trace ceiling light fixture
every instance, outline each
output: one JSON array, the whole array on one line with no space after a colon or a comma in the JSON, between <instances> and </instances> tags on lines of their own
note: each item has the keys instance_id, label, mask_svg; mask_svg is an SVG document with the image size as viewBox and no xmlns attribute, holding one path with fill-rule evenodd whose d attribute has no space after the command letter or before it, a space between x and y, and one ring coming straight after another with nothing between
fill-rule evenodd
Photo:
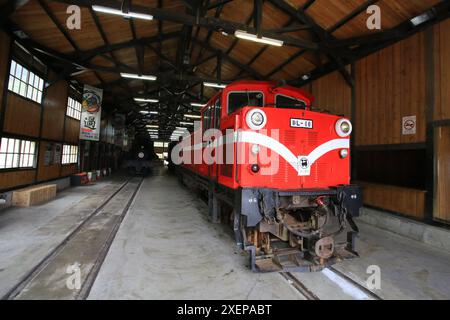
<instances>
[{"instance_id":1,"label":"ceiling light fixture","mask_svg":"<svg viewBox=\"0 0 450 320\"><path fill-rule=\"evenodd\" d=\"M195 123L189 122L179 122L180 125L193 126L194 124Z\"/></svg>"},{"instance_id":2,"label":"ceiling light fixture","mask_svg":"<svg viewBox=\"0 0 450 320\"><path fill-rule=\"evenodd\" d=\"M428 11L415 17L411 19L410 18L410 22L415 26L418 26L434 18L434 14L432 11Z\"/></svg>"},{"instance_id":3,"label":"ceiling light fixture","mask_svg":"<svg viewBox=\"0 0 450 320\"><path fill-rule=\"evenodd\" d=\"M159 128L159 126L157 125L146 125L147 128Z\"/></svg>"},{"instance_id":4,"label":"ceiling light fixture","mask_svg":"<svg viewBox=\"0 0 450 320\"><path fill-rule=\"evenodd\" d=\"M105 13L122 16L126 18L133 18L147 20L153 20L153 16L152 15L134 12L130 12L126 13L121 10L113 8L96 5L93 5L92 8L93 10L98 12Z\"/></svg>"},{"instance_id":5,"label":"ceiling light fixture","mask_svg":"<svg viewBox=\"0 0 450 320\"><path fill-rule=\"evenodd\" d=\"M310 79L310 76L307 74L303 74L305 75L302 75L301 79L302 77L302 80L306 81Z\"/></svg>"},{"instance_id":6,"label":"ceiling light fixture","mask_svg":"<svg viewBox=\"0 0 450 320\"><path fill-rule=\"evenodd\" d=\"M120 73L120 75L124 78L136 79L143 80L155 81L157 78L156 76L148 75L142 75L126 73Z\"/></svg>"},{"instance_id":7,"label":"ceiling light fixture","mask_svg":"<svg viewBox=\"0 0 450 320\"><path fill-rule=\"evenodd\" d=\"M261 43L269 45L279 46L283 46L283 41L275 39L264 37L258 37L257 35L248 33L246 31L240 30L236 30L234 34L237 37L243 39Z\"/></svg>"},{"instance_id":8,"label":"ceiling light fixture","mask_svg":"<svg viewBox=\"0 0 450 320\"><path fill-rule=\"evenodd\" d=\"M191 106L196 107L202 107L206 106L206 104L196 103L190 103Z\"/></svg>"},{"instance_id":9,"label":"ceiling light fixture","mask_svg":"<svg viewBox=\"0 0 450 320\"><path fill-rule=\"evenodd\" d=\"M210 82L204 82L204 84L203 82L204 86L209 87L220 88L224 88L227 86L224 84L222 84Z\"/></svg>"},{"instance_id":10,"label":"ceiling light fixture","mask_svg":"<svg viewBox=\"0 0 450 320\"><path fill-rule=\"evenodd\" d=\"M184 113L184 117L187 118L197 119L201 119L201 115L185 114Z\"/></svg>"},{"instance_id":11,"label":"ceiling light fixture","mask_svg":"<svg viewBox=\"0 0 450 320\"><path fill-rule=\"evenodd\" d=\"M153 103L157 103L160 101L157 99L152 99L138 98L134 98L134 101L138 102Z\"/></svg>"}]
</instances>

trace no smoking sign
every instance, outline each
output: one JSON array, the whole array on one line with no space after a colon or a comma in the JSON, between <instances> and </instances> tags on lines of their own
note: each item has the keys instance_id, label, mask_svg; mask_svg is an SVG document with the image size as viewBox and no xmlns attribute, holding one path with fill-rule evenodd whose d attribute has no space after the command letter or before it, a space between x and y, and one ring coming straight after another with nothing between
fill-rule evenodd
<instances>
[{"instance_id":1,"label":"no smoking sign","mask_svg":"<svg viewBox=\"0 0 450 320\"><path fill-rule=\"evenodd\" d=\"M408 116L402 118L402 134L405 135L412 135L416 134L417 123L416 116Z\"/></svg>"}]
</instances>

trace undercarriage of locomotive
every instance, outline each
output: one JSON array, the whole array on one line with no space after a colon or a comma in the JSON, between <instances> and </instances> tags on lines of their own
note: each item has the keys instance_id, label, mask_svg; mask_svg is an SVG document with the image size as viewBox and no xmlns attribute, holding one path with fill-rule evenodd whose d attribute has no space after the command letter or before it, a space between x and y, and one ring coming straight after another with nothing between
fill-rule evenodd
<instances>
[{"instance_id":1,"label":"undercarriage of locomotive","mask_svg":"<svg viewBox=\"0 0 450 320\"><path fill-rule=\"evenodd\" d=\"M256 197L243 197L242 201L256 202L260 217L257 224L254 215L236 212L234 219L234 229L237 242L246 250L250 251L251 266L254 271L261 272L284 271L318 271L327 266L346 259L350 259L357 256L354 243L358 230L352 218L359 212L360 202L359 189L344 189L333 195L290 195L282 196L258 192Z\"/></svg>"}]
</instances>

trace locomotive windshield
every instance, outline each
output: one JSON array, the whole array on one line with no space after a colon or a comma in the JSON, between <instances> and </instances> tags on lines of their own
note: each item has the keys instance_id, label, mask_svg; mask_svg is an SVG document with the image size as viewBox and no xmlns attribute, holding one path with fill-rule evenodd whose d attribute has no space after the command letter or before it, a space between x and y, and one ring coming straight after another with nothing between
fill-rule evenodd
<instances>
[{"instance_id":1,"label":"locomotive windshield","mask_svg":"<svg viewBox=\"0 0 450 320\"><path fill-rule=\"evenodd\" d=\"M264 103L264 96L262 92L231 92L228 96L228 115L234 112L240 108L247 106L259 107L263 107Z\"/></svg>"},{"instance_id":2,"label":"locomotive windshield","mask_svg":"<svg viewBox=\"0 0 450 320\"><path fill-rule=\"evenodd\" d=\"M279 108L284 108L289 109L293 108L306 109L306 104L304 101L291 97L279 94L277 95L276 96L276 107Z\"/></svg>"}]
</instances>

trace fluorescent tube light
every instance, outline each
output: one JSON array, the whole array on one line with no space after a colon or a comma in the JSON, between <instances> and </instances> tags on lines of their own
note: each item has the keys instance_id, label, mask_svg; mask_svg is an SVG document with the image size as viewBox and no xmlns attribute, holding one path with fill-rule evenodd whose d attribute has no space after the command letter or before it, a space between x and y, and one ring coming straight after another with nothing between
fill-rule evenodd
<instances>
[{"instance_id":1,"label":"fluorescent tube light","mask_svg":"<svg viewBox=\"0 0 450 320\"><path fill-rule=\"evenodd\" d=\"M146 125L147 128L159 128L159 126L157 125Z\"/></svg>"},{"instance_id":2,"label":"fluorescent tube light","mask_svg":"<svg viewBox=\"0 0 450 320\"><path fill-rule=\"evenodd\" d=\"M134 101L138 102L153 103L157 103L160 101L157 99L152 99L138 98L134 98Z\"/></svg>"},{"instance_id":3,"label":"fluorescent tube light","mask_svg":"<svg viewBox=\"0 0 450 320\"><path fill-rule=\"evenodd\" d=\"M206 106L206 104L196 103L190 103L191 106L198 107L202 107Z\"/></svg>"},{"instance_id":4,"label":"fluorescent tube light","mask_svg":"<svg viewBox=\"0 0 450 320\"><path fill-rule=\"evenodd\" d=\"M208 87L221 88L225 88L226 86L225 84L221 84L209 82L204 82L204 84L203 82L204 86Z\"/></svg>"},{"instance_id":5,"label":"fluorescent tube light","mask_svg":"<svg viewBox=\"0 0 450 320\"><path fill-rule=\"evenodd\" d=\"M127 78L143 80L155 81L157 78L156 76L148 75L142 75L126 73L120 73L120 74L123 78Z\"/></svg>"},{"instance_id":6,"label":"fluorescent tube light","mask_svg":"<svg viewBox=\"0 0 450 320\"><path fill-rule=\"evenodd\" d=\"M200 115L184 114L184 117L187 118L197 119L201 119L201 115Z\"/></svg>"},{"instance_id":7,"label":"fluorescent tube light","mask_svg":"<svg viewBox=\"0 0 450 320\"><path fill-rule=\"evenodd\" d=\"M124 13L124 12L118 9L101 6L97 5L93 5L92 8L93 10L98 12L111 14L118 15L122 16L126 18L133 18L147 20L153 20L153 16L148 14L139 13L133 12Z\"/></svg>"},{"instance_id":8,"label":"fluorescent tube light","mask_svg":"<svg viewBox=\"0 0 450 320\"><path fill-rule=\"evenodd\" d=\"M434 14L431 12L426 12L411 19L410 18L410 22L415 26L421 25L422 24L434 18Z\"/></svg>"},{"instance_id":9,"label":"fluorescent tube light","mask_svg":"<svg viewBox=\"0 0 450 320\"><path fill-rule=\"evenodd\" d=\"M263 37L259 38L257 35L248 33L246 31L240 30L236 30L234 34L237 37L243 39L261 43L269 45L279 46L283 46L283 41L275 39Z\"/></svg>"}]
</instances>

